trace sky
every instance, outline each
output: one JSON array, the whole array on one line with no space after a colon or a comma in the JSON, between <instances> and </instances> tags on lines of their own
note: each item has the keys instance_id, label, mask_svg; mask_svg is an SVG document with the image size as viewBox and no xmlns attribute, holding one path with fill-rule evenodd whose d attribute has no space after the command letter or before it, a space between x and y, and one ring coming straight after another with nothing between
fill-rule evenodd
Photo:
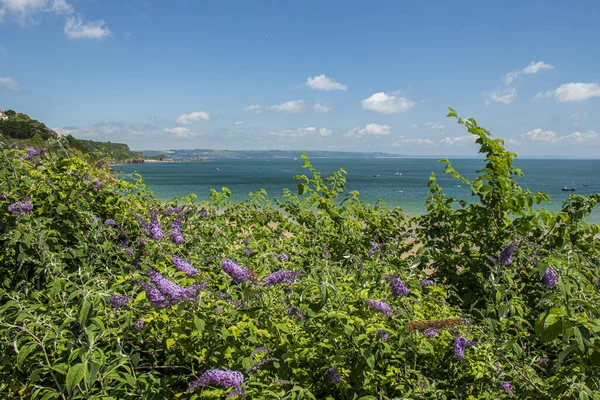
<instances>
[{"instance_id":1,"label":"sky","mask_svg":"<svg viewBox=\"0 0 600 400\"><path fill-rule=\"evenodd\" d=\"M26 113L60 133L87 139L128 143L133 150L184 149L207 149L379 151L415 156L424 155L476 155L475 139L456 120L445 118L450 105L463 117L472 117L521 156L551 155L600 158L600 1L386 1L168 0L0 0L0 107Z\"/></svg>"}]
</instances>

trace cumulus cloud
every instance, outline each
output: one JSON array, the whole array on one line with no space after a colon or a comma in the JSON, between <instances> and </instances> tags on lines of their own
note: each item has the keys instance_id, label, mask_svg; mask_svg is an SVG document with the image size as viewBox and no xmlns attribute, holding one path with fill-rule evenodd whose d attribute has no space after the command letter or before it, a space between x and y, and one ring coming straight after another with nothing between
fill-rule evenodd
<instances>
[{"instance_id":1,"label":"cumulus cloud","mask_svg":"<svg viewBox=\"0 0 600 400\"><path fill-rule=\"evenodd\" d=\"M67 18L64 28L64 32L69 39L92 39L98 40L113 36L112 33L103 20L99 20L84 22L80 14L75 16L71 16Z\"/></svg>"},{"instance_id":2,"label":"cumulus cloud","mask_svg":"<svg viewBox=\"0 0 600 400\"><path fill-rule=\"evenodd\" d=\"M426 122L423 124L424 128L428 129L437 130L442 130L444 129L444 125L440 122L436 122L438 121L434 122Z\"/></svg>"},{"instance_id":3,"label":"cumulus cloud","mask_svg":"<svg viewBox=\"0 0 600 400\"><path fill-rule=\"evenodd\" d=\"M565 142L571 144L585 144L587 145L600 143L600 134L592 130L585 132L574 132L565 136L560 139Z\"/></svg>"},{"instance_id":4,"label":"cumulus cloud","mask_svg":"<svg viewBox=\"0 0 600 400\"><path fill-rule=\"evenodd\" d=\"M382 125L374 123L369 123L363 128L359 128L359 127L351 129L347 133L342 136L347 137L353 137L360 138L364 136L370 135L375 136L388 136L391 132L391 126L387 125Z\"/></svg>"},{"instance_id":5,"label":"cumulus cloud","mask_svg":"<svg viewBox=\"0 0 600 400\"><path fill-rule=\"evenodd\" d=\"M487 92L485 94L486 99L485 100L485 104L487 105L491 104L492 101L501 103L506 104L510 104L516 99L517 95L517 90L514 88L508 88L504 89L499 89L495 91Z\"/></svg>"},{"instance_id":6,"label":"cumulus cloud","mask_svg":"<svg viewBox=\"0 0 600 400\"><path fill-rule=\"evenodd\" d=\"M506 75L505 82L508 86L520 75L535 74L541 70L548 69L555 69L553 65L546 63L542 61L532 62L528 65L522 69L511 72Z\"/></svg>"},{"instance_id":7,"label":"cumulus cloud","mask_svg":"<svg viewBox=\"0 0 600 400\"><path fill-rule=\"evenodd\" d=\"M327 113L333 109L333 106L328 104L326 104L316 103L313 108L315 112Z\"/></svg>"},{"instance_id":8,"label":"cumulus cloud","mask_svg":"<svg viewBox=\"0 0 600 400\"><path fill-rule=\"evenodd\" d=\"M242 111L245 112L249 112L253 111L257 113L255 114L259 114L261 110L261 106L257 104L254 104L244 108Z\"/></svg>"},{"instance_id":9,"label":"cumulus cloud","mask_svg":"<svg viewBox=\"0 0 600 400\"><path fill-rule=\"evenodd\" d=\"M177 137L184 138L188 137L193 135L193 134L188 128L180 127L176 127L172 128L168 128L164 131L167 132Z\"/></svg>"},{"instance_id":10,"label":"cumulus cloud","mask_svg":"<svg viewBox=\"0 0 600 400\"><path fill-rule=\"evenodd\" d=\"M334 90L347 91L348 87L330 78L323 74L318 76L313 77L309 77L306 82L306 85L313 89L320 90L329 91Z\"/></svg>"},{"instance_id":11,"label":"cumulus cloud","mask_svg":"<svg viewBox=\"0 0 600 400\"><path fill-rule=\"evenodd\" d=\"M434 145L434 142L432 140L425 138L426 139L416 138L406 138L402 135L399 140L393 143L392 146L397 147L399 147L407 145Z\"/></svg>"},{"instance_id":12,"label":"cumulus cloud","mask_svg":"<svg viewBox=\"0 0 600 400\"><path fill-rule=\"evenodd\" d=\"M553 98L558 102L574 102L583 101L595 97L600 97L600 83L596 82L591 83L575 82L564 84L555 89L537 93L535 96L536 99L547 98Z\"/></svg>"},{"instance_id":13,"label":"cumulus cloud","mask_svg":"<svg viewBox=\"0 0 600 400\"><path fill-rule=\"evenodd\" d=\"M465 136L451 137L445 137L439 141L441 142L440 143L451 146L454 145L464 145L466 144L475 143L476 137L475 135L463 135Z\"/></svg>"},{"instance_id":14,"label":"cumulus cloud","mask_svg":"<svg viewBox=\"0 0 600 400\"><path fill-rule=\"evenodd\" d=\"M309 136L324 137L328 136L332 134L332 130L325 128L317 128L313 126L308 126L310 127L295 129L297 130L285 130L277 132L272 132L268 135L283 138L300 138Z\"/></svg>"},{"instance_id":15,"label":"cumulus cloud","mask_svg":"<svg viewBox=\"0 0 600 400\"><path fill-rule=\"evenodd\" d=\"M293 101L289 101L278 105L273 105L266 108L271 111L275 111L285 113L299 113L303 111L305 103L304 100L297 100Z\"/></svg>"},{"instance_id":16,"label":"cumulus cloud","mask_svg":"<svg viewBox=\"0 0 600 400\"><path fill-rule=\"evenodd\" d=\"M554 131L550 130L544 130L540 128L529 130L529 131L521 135L523 138L534 142L551 143L555 143L559 140L558 136Z\"/></svg>"},{"instance_id":17,"label":"cumulus cloud","mask_svg":"<svg viewBox=\"0 0 600 400\"><path fill-rule=\"evenodd\" d=\"M388 114L406 112L416 104L409 99L393 93L378 92L368 98L361 101L361 107L365 110Z\"/></svg>"},{"instance_id":18,"label":"cumulus cloud","mask_svg":"<svg viewBox=\"0 0 600 400\"><path fill-rule=\"evenodd\" d=\"M210 119L210 115L206 112L202 111L196 111L198 112L194 112L187 114L183 114L179 116L175 121L179 124L192 124L201 121Z\"/></svg>"},{"instance_id":19,"label":"cumulus cloud","mask_svg":"<svg viewBox=\"0 0 600 400\"><path fill-rule=\"evenodd\" d=\"M20 93L21 89L19 85L15 80L10 77L0 77L0 90L4 89L15 92Z\"/></svg>"}]
</instances>

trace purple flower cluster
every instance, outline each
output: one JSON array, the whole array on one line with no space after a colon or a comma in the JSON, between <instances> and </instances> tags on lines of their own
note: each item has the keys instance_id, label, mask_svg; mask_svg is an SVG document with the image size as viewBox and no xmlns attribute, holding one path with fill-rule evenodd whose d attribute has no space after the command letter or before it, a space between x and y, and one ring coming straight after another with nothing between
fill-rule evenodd
<instances>
[{"instance_id":1,"label":"purple flower cluster","mask_svg":"<svg viewBox=\"0 0 600 400\"><path fill-rule=\"evenodd\" d=\"M177 271L181 271L185 273L188 277L192 277L198 275L198 270L194 268L188 263L185 261L174 255L172 255L172 261L175 266Z\"/></svg>"},{"instance_id":2,"label":"purple flower cluster","mask_svg":"<svg viewBox=\"0 0 600 400\"><path fill-rule=\"evenodd\" d=\"M29 148L31 149L27 149L27 156L23 157L21 157L21 160L26 159L24 160L29 160L41 154L43 150L41 149L37 149Z\"/></svg>"},{"instance_id":3,"label":"purple flower cluster","mask_svg":"<svg viewBox=\"0 0 600 400\"><path fill-rule=\"evenodd\" d=\"M199 378L188 387L187 392L191 392L198 388L213 385L223 387L233 387L239 390L244 381L244 377L243 374L237 371L223 370L214 369L205 371Z\"/></svg>"},{"instance_id":4,"label":"purple flower cluster","mask_svg":"<svg viewBox=\"0 0 600 400\"><path fill-rule=\"evenodd\" d=\"M387 276L392 288L392 293L394 297L398 297L402 295L407 295L409 294L409 290L401 279L391 276Z\"/></svg>"},{"instance_id":5,"label":"purple flower cluster","mask_svg":"<svg viewBox=\"0 0 600 400\"><path fill-rule=\"evenodd\" d=\"M282 253L277 257L277 261L281 262L285 262L289 261L289 257L284 253Z\"/></svg>"},{"instance_id":6,"label":"purple flower cluster","mask_svg":"<svg viewBox=\"0 0 600 400\"><path fill-rule=\"evenodd\" d=\"M383 329L379 329L376 333L376 337L382 340L383 341L387 341L389 338L389 332Z\"/></svg>"},{"instance_id":7,"label":"purple flower cluster","mask_svg":"<svg viewBox=\"0 0 600 400\"><path fill-rule=\"evenodd\" d=\"M512 386L510 382L504 381L506 382L501 382L500 385L501 389L502 389L507 392L510 393L513 391Z\"/></svg>"},{"instance_id":8,"label":"purple flower cluster","mask_svg":"<svg viewBox=\"0 0 600 400\"><path fill-rule=\"evenodd\" d=\"M554 270L552 268L548 267L543 277L543 280L545 284L549 287L556 287L558 283L558 276Z\"/></svg>"},{"instance_id":9,"label":"purple flower cluster","mask_svg":"<svg viewBox=\"0 0 600 400\"><path fill-rule=\"evenodd\" d=\"M420 283L422 288L424 288L428 286L436 286L436 283L432 280L421 280Z\"/></svg>"},{"instance_id":10,"label":"purple flower cluster","mask_svg":"<svg viewBox=\"0 0 600 400\"><path fill-rule=\"evenodd\" d=\"M438 334L440 333L440 329L432 328L428 328L423 331L424 336L425 336L428 338L432 338Z\"/></svg>"},{"instance_id":11,"label":"purple flower cluster","mask_svg":"<svg viewBox=\"0 0 600 400\"><path fill-rule=\"evenodd\" d=\"M341 377L338 371L337 372L337 368L332 366L333 367L329 367L326 371L326 374L329 379L332 383L336 385L340 383L341 379Z\"/></svg>"},{"instance_id":12,"label":"purple flower cluster","mask_svg":"<svg viewBox=\"0 0 600 400\"><path fill-rule=\"evenodd\" d=\"M133 250L131 249L125 249L123 250L126 254L130 255L133 255Z\"/></svg>"},{"instance_id":13,"label":"purple flower cluster","mask_svg":"<svg viewBox=\"0 0 600 400\"><path fill-rule=\"evenodd\" d=\"M100 218L95 216L93 217L92 217L90 221L92 224L95 223L100 220Z\"/></svg>"},{"instance_id":14,"label":"purple flower cluster","mask_svg":"<svg viewBox=\"0 0 600 400\"><path fill-rule=\"evenodd\" d=\"M114 219L109 219L105 220L104 223L103 223L105 227L115 227L116 225L116 223Z\"/></svg>"},{"instance_id":15,"label":"purple flower cluster","mask_svg":"<svg viewBox=\"0 0 600 400\"><path fill-rule=\"evenodd\" d=\"M13 142L11 145L11 147L16 148L21 146L20 143L17 142Z\"/></svg>"},{"instance_id":16,"label":"purple flower cluster","mask_svg":"<svg viewBox=\"0 0 600 400\"><path fill-rule=\"evenodd\" d=\"M248 245L249 243L249 237L245 237L242 242L243 242L244 245Z\"/></svg>"},{"instance_id":17,"label":"purple flower cluster","mask_svg":"<svg viewBox=\"0 0 600 400\"><path fill-rule=\"evenodd\" d=\"M157 210L151 208L150 213L150 222L142 221L142 226L150 237L157 240L164 237L162 229L158 220Z\"/></svg>"},{"instance_id":18,"label":"purple flower cluster","mask_svg":"<svg viewBox=\"0 0 600 400\"><path fill-rule=\"evenodd\" d=\"M8 212L17 215L25 214L33 209L33 206L31 202L27 200L23 201L20 201L15 203L8 206Z\"/></svg>"},{"instance_id":19,"label":"purple flower cluster","mask_svg":"<svg viewBox=\"0 0 600 400\"><path fill-rule=\"evenodd\" d=\"M461 360L464 360L464 350L468 347L472 347L475 343L472 341L462 337L457 337L454 342L453 348L455 357Z\"/></svg>"},{"instance_id":20,"label":"purple flower cluster","mask_svg":"<svg viewBox=\"0 0 600 400\"><path fill-rule=\"evenodd\" d=\"M183 215L184 214L180 214L173 222L171 228L170 236L171 238L173 243L179 244L183 244L185 241L181 231L181 226Z\"/></svg>"},{"instance_id":21,"label":"purple flower cluster","mask_svg":"<svg viewBox=\"0 0 600 400\"><path fill-rule=\"evenodd\" d=\"M306 320L305 319L304 315L302 313L299 309L289 306L286 310L288 314L288 315L297 317L299 319L302 321Z\"/></svg>"},{"instance_id":22,"label":"purple flower cluster","mask_svg":"<svg viewBox=\"0 0 600 400\"><path fill-rule=\"evenodd\" d=\"M205 217L204 218L208 217L209 214L207 210L203 208L200 212L201 217Z\"/></svg>"},{"instance_id":23,"label":"purple flower cluster","mask_svg":"<svg viewBox=\"0 0 600 400\"><path fill-rule=\"evenodd\" d=\"M7 199L7 195L3 193L1 194L0 195L0 199L3 200Z\"/></svg>"},{"instance_id":24,"label":"purple flower cluster","mask_svg":"<svg viewBox=\"0 0 600 400\"><path fill-rule=\"evenodd\" d=\"M382 244L374 244L373 246L368 252L369 255L373 255L376 251L381 250L383 246Z\"/></svg>"},{"instance_id":25,"label":"purple flower cluster","mask_svg":"<svg viewBox=\"0 0 600 400\"><path fill-rule=\"evenodd\" d=\"M111 294L108 300L108 303L114 308L119 308L129 303L130 301L131 300L127 297L116 294Z\"/></svg>"},{"instance_id":26,"label":"purple flower cluster","mask_svg":"<svg viewBox=\"0 0 600 400\"><path fill-rule=\"evenodd\" d=\"M96 179L92 184L95 188L99 190L103 188L104 188L104 186L100 181L99 179Z\"/></svg>"},{"instance_id":27,"label":"purple flower cluster","mask_svg":"<svg viewBox=\"0 0 600 400\"><path fill-rule=\"evenodd\" d=\"M223 271L227 273L232 279L237 284L246 282L254 279L253 275L250 270L241 266L237 264L233 261L229 259L224 259L222 263L222 267Z\"/></svg>"},{"instance_id":28,"label":"purple flower cluster","mask_svg":"<svg viewBox=\"0 0 600 400\"><path fill-rule=\"evenodd\" d=\"M246 257L250 257L250 256L252 253L252 249L250 248L246 248L245 251L245 255Z\"/></svg>"},{"instance_id":29,"label":"purple flower cluster","mask_svg":"<svg viewBox=\"0 0 600 400\"><path fill-rule=\"evenodd\" d=\"M152 306L158 308L162 308L176 304L181 301L191 300L197 297L202 288L198 285L193 285L187 288L184 288L170 281L158 272L151 268L146 270L146 274L150 279L153 286L143 281L139 281L146 291L146 295Z\"/></svg>"},{"instance_id":30,"label":"purple flower cluster","mask_svg":"<svg viewBox=\"0 0 600 400\"><path fill-rule=\"evenodd\" d=\"M134 324L133 327L135 329L140 330L144 328L145 324L145 322L144 321L140 319L136 319Z\"/></svg>"},{"instance_id":31,"label":"purple flower cluster","mask_svg":"<svg viewBox=\"0 0 600 400\"><path fill-rule=\"evenodd\" d=\"M499 256L499 263L506 266L511 265L513 261L513 254L516 249L516 245L515 242L511 242L502 250Z\"/></svg>"},{"instance_id":32,"label":"purple flower cluster","mask_svg":"<svg viewBox=\"0 0 600 400\"><path fill-rule=\"evenodd\" d=\"M544 367L548 367L551 363L550 359L546 357L541 357L543 358L539 358L536 362L539 366Z\"/></svg>"},{"instance_id":33,"label":"purple flower cluster","mask_svg":"<svg viewBox=\"0 0 600 400\"><path fill-rule=\"evenodd\" d=\"M166 210L165 209L165 214L170 215L176 213L180 213L182 210L183 209L179 206L171 207L173 206L168 206Z\"/></svg>"},{"instance_id":34,"label":"purple flower cluster","mask_svg":"<svg viewBox=\"0 0 600 400\"><path fill-rule=\"evenodd\" d=\"M393 311L391 307L386 303L381 301L374 300L370 300L369 302L368 300L368 305L381 312L383 315L388 317L392 316Z\"/></svg>"},{"instance_id":35,"label":"purple flower cluster","mask_svg":"<svg viewBox=\"0 0 600 400\"><path fill-rule=\"evenodd\" d=\"M161 309L167 307L169 304L166 299L159 290L158 290L153 286L142 280L137 280L142 286L146 292L146 296L153 307Z\"/></svg>"},{"instance_id":36,"label":"purple flower cluster","mask_svg":"<svg viewBox=\"0 0 600 400\"><path fill-rule=\"evenodd\" d=\"M292 284L300 273L300 271L280 270L271 274L263 279L263 283L267 286L271 286L280 283Z\"/></svg>"}]
</instances>

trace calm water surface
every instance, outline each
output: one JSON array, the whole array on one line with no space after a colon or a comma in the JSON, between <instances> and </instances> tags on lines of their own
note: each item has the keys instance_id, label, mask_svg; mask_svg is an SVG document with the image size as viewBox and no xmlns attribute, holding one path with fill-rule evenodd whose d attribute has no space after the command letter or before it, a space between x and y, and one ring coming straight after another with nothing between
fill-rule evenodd
<instances>
[{"instance_id":1,"label":"calm water surface","mask_svg":"<svg viewBox=\"0 0 600 400\"><path fill-rule=\"evenodd\" d=\"M124 173L138 172L160 200L167 200L194 192L200 201L209 199L210 188L228 187L232 192L232 201L242 201L247 198L247 193L264 187L271 198L281 197L283 187L295 190L297 182L293 177L298 174L307 174L307 170L302 168L302 160L284 159L216 159L209 162L152 163L116 167ZM380 198L390 207L401 206L407 214L423 214L427 190L427 183L431 172L435 172L439 183L450 196L467 200L472 199L468 188L444 173L442 164L431 158L373 159L357 159L324 158L310 160L324 177L341 167L347 171L347 191L358 190L363 202L373 204ZM552 201L546 208L556 211L571 192L564 192L560 189L566 185L576 185L578 194L600 193L600 160L518 160L515 164L525 172L521 185L534 191L548 193ZM475 177L475 170L484 167L481 159L453 159L451 164L469 180ZM600 222L600 210L591 217L592 222ZM395 175L398 170L402 175Z\"/></svg>"}]
</instances>

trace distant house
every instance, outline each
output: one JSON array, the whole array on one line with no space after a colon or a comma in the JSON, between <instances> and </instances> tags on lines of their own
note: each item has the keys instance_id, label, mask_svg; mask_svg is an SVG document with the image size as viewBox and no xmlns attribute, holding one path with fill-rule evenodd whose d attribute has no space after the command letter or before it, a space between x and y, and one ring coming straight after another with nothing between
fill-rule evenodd
<instances>
[{"instance_id":1,"label":"distant house","mask_svg":"<svg viewBox=\"0 0 600 400\"><path fill-rule=\"evenodd\" d=\"M0 111L0 119L2 120L4 120L8 119L8 115L5 114L2 110L1 108Z\"/></svg>"}]
</instances>

